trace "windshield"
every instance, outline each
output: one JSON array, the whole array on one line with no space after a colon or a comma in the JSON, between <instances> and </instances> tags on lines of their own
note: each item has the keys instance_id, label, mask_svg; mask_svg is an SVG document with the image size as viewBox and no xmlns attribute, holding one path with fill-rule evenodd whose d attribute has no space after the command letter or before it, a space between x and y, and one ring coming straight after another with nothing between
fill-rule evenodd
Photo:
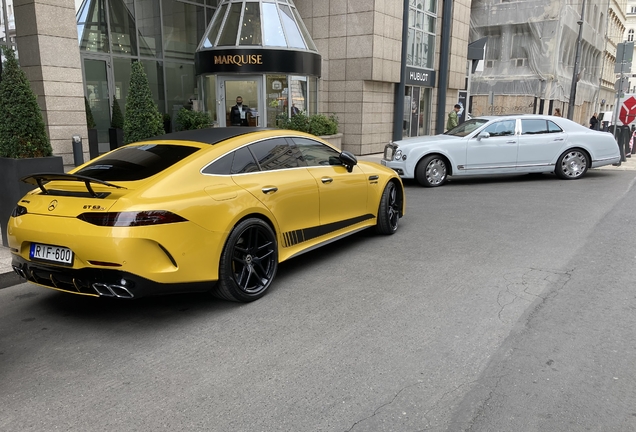
<instances>
[{"instance_id":1,"label":"windshield","mask_svg":"<svg viewBox=\"0 0 636 432\"><path fill-rule=\"evenodd\" d=\"M464 137L471 133L489 121L485 119L476 118L467 121L448 131L444 134L453 136Z\"/></svg>"}]
</instances>

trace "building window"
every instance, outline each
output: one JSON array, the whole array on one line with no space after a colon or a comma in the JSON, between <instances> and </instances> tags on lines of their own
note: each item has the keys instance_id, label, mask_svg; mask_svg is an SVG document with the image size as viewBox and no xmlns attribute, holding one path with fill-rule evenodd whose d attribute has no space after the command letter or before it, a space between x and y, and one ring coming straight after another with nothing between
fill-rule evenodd
<instances>
[{"instance_id":1,"label":"building window","mask_svg":"<svg viewBox=\"0 0 636 432\"><path fill-rule=\"evenodd\" d=\"M526 35L522 33L518 33L513 35L512 40L511 55L511 59L513 63L513 66L520 67L525 66L527 62L527 55L526 50L524 46L526 41Z\"/></svg>"},{"instance_id":2,"label":"building window","mask_svg":"<svg viewBox=\"0 0 636 432\"><path fill-rule=\"evenodd\" d=\"M629 29L628 32L627 41L634 41L634 29Z\"/></svg>"},{"instance_id":3,"label":"building window","mask_svg":"<svg viewBox=\"0 0 636 432\"><path fill-rule=\"evenodd\" d=\"M407 65L429 69L433 69L434 65L434 56L435 38L436 22L437 18L436 11L437 2L430 0L410 0L409 13L407 51Z\"/></svg>"}]
</instances>

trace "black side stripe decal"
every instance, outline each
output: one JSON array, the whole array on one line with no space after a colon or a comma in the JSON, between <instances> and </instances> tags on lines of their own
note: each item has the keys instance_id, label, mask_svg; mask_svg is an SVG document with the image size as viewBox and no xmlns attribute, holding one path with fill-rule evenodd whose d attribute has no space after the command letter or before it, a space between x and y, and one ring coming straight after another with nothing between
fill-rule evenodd
<instances>
[{"instance_id":1,"label":"black side stripe decal","mask_svg":"<svg viewBox=\"0 0 636 432\"><path fill-rule=\"evenodd\" d=\"M375 216L371 214L364 215L349 219L328 224L283 233L284 247L289 247L327 234L367 220L375 218Z\"/></svg>"}]
</instances>

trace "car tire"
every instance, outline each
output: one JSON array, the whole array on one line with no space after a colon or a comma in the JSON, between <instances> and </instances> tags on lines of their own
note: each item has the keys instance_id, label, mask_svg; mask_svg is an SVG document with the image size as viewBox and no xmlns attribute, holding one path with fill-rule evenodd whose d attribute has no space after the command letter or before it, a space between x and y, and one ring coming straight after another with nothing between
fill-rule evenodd
<instances>
[{"instance_id":1,"label":"car tire","mask_svg":"<svg viewBox=\"0 0 636 432\"><path fill-rule=\"evenodd\" d=\"M390 181L385 187L380 200L378 211L376 228L376 232L380 234L387 235L394 234L397 230L400 217L401 206L397 187L394 182Z\"/></svg>"},{"instance_id":2,"label":"car tire","mask_svg":"<svg viewBox=\"0 0 636 432\"><path fill-rule=\"evenodd\" d=\"M578 148L574 148L566 151L558 158L555 168L555 174L562 179L571 180L578 179L584 176L588 169L589 165L589 158L586 152Z\"/></svg>"},{"instance_id":3,"label":"car tire","mask_svg":"<svg viewBox=\"0 0 636 432\"><path fill-rule=\"evenodd\" d=\"M256 300L264 295L270 286L276 274L278 264L277 243L275 234L271 227L263 220L256 218L249 218L236 225L230 234L223 250L219 265L219 280L211 293L217 297L231 301L248 302Z\"/></svg>"},{"instance_id":4,"label":"car tire","mask_svg":"<svg viewBox=\"0 0 636 432\"><path fill-rule=\"evenodd\" d=\"M438 155L429 155L422 159L417 165L415 175L417 182L421 185L427 187L437 187L443 185L447 179L448 167L445 159Z\"/></svg>"}]
</instances>

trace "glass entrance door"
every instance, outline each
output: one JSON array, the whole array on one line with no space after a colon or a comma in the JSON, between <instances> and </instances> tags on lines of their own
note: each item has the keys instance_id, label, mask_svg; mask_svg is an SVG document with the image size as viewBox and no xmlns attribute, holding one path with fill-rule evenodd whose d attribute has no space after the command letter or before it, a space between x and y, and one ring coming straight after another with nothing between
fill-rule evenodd
<instances>
[{"instance_id":1,"label":"glass entrance door","mask_svg":"<svg viewBox=\"0 0 636 432\"><path fill-rule=\"evenodd\" d=\"M102 58L90 57L84 57L83 61L85 92L98 132L99 147L100 153L109 150L109 141L108 130L110 126L111 90L111 86L112 78L110 77L111 71L109 61Z\"/></svg>"},{"instance_id":2,"label":"glass entrance door","mask_svg":"<svg viewBox=\"0 0 636 432\"><path fill-rule=\"evenodd\" d=\"M243 102L243 107L246 107L244 115L249 126L264 126L265 112L263 104L262 87L262 76L247 77L243 76L239 77L227 77L219 76L217 80L217 93L220 99L219 102L220 109L218 114L219 126L223 127L231 125L230 114L232 107L236 105L236 101L237 97L241 97ZM221 113L223 109L225 114Z\"/></svg>"}]
</instances>

